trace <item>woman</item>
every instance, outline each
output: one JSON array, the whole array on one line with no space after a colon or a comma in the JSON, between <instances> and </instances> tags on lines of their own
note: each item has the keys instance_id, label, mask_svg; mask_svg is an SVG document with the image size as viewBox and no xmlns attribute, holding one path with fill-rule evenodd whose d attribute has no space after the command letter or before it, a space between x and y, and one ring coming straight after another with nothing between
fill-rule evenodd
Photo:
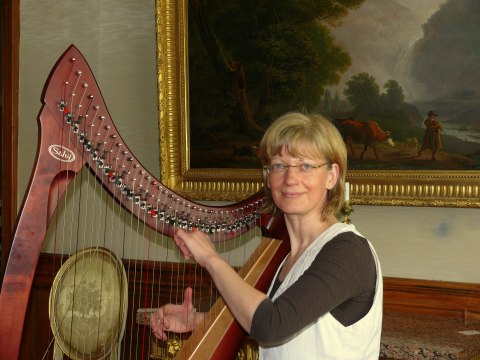
<instances>
[{"instance_id":1,"label":"woman","mask_svg":"<svg viewBox=\"0 0 480 360\"><path fill-rule=\"evenodd\" d=\"M191 257L211 274L217 288L239 324L260 343L260 359L356 359L360 360L378 359L381 333L383 286L379 262L371 244L357 232L354 226L341 223L336 218L344 203L347 152L343 140L334 126L321 116L289 113L276 120L265 133L259 147L259 156L264 166L264 181L267 197L266 210L280 212L285 219L291 246L291 251L280 266L267 295L244 282L220 255L214 249L207 236L198 231L189 233L179 230L175 236L176 243L185 256ZM184 305L167 305L159 309L151 318L152 331L159 338L166 339L166 331L191 331L204 315L193 312L191 289L186 289Z\"/></svg>"}]
</instances>

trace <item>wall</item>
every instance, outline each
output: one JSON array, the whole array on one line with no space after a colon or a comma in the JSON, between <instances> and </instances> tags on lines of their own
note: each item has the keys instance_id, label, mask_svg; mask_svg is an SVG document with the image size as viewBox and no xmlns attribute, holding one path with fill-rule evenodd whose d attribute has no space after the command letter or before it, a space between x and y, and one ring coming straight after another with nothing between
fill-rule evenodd
<instances>
[{"instance_id":1,"label":"wall","mask_svg":"<svg viewBox=\"0 0 480 360\"><path fill-rule=\"evenodd\" d=\"M62 1L44 0L21 0L20 88L19 161L19 204L27 186L35 155L37 139L36 117L40 108L39 98L45 81L54 63L64 50L72 43L80 49L88 61L96 77L112 116L120 132L134 153L153 174L159 175L159 159L156 85L154 0L121 1L109 0ZM479 209L418 208L392 207L355 206L352 218L358 229L370 239L377 249L386 276L480 283Z\"/></svg>"},{"instance_id":2,"label":"wall","mask_svg":"<svg viewBox=\"0 0 480 360\"><path fill-rule=\"evenodd\" d=\"M57 60L70 44L77 46L87 60L95 76L110 112L111 116L127 144L134 144L135 154L153 174L159 175L159 160L156 73L155 0L120 1L110 0L62 1L44 0L22 0L20 12L21 16L19 122L19 204L23 198L23 194L28 182L36 150L37 138L36 119L41 105L40 100L42 89L50 71Z\"/></svg>"},{"instance_id":3,"label":"wall","mask_svg":"<svg viewBox=\"0 0 480 360\"><path fill-rule=\"evenodd\" d=\"M387 276L420 279L480 283L480 226L478 209L454 208L391 207L387 206L354 206L352 220L358 230L364 234L374 245L381 261L383 273Z\"/></svg>"}]
</instances>

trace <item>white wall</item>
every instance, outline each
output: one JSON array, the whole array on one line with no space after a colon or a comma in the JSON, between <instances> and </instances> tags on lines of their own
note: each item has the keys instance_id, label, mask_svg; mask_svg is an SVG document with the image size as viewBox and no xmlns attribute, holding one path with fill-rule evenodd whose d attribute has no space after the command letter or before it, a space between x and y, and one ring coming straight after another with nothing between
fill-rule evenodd
<instances>
[{"instance_id":1,"label":"white wall","mask_svg":"<svg viewBox=\"0 0 480 360\"><path fill-rule=\"evenodd\" d=\"M20 83L19 106L19 173L18 196L21 203L25 189L28 183L35 155L37 142L37 130L36 119L41 106L40 97L46 79L57 60L70 44L74 44L82 53L92 69L111 115L120 133L135 154L154 175L159 176L159 155L156 72L155 0L93 0L71 1L36 0L22 0L20 11Z\"/></svg>"},{"instance_id":2,"label":"white wall","mask_svg":"<svg viewBox=\"0 0 480 360\"><path fill-rule=\"evenodd\" d=\"M480 283L480 213L479 209L453 208L391 207L385 206L354 206L352 221L358 229L373 243L381 261L383 273L387 276L423 279Z\"/></svg>"},{"instance_id":3,"label":"white wall","mask_svg":"<svg viewBox=\"0 0 480 360\"><path fill-rule=\"evenodd\" d=\"M21 0L20 5L20 83L19 106L18 193L18 204L22 203L34 162L38 139L37 118L41 105L40 98L44 84L53 66L65 50L72 44L80 50L90 66L96 79L112 118L120 134L134 154L151 173L158 178L160 174L156 62L155 0L93 0L71 1L35 0ZM50 227L45 244L45 250L52 250L59 235L63 238L75 237L74 228L70 228L69 214L60 214L58 218L64 226L60 234L58 228ZM126 249L132 256L145 252L145 241L135 241L136 246ZM157 240L154 245L160 245L160 252L170 243ZM65 198L76 199L75 190ZM112 230L111 237L116 236Z\"/></svg>"}]
</instances>

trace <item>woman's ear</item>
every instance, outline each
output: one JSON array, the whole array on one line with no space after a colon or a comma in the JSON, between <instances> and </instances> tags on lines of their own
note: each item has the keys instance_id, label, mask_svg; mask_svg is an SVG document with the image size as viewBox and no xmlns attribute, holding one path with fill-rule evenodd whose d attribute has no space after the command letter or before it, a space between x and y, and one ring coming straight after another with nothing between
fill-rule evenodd
<instances>
[{"instance_id":1,"label":"woman's ear","mask_svg":"<svg viewBox=\"0 0 480 360\"><path fill-rule=\"evenodd\" d=\"M266 187L270 189L270 186L269 177L266 171L267 170L263 170L263 181L264 179L263 183L267 186Z\"/></svg>"},{"instance_id":2,"label":"woman's ear","mask_svg":"<svg viewBox=\"0 0 480 360\"><path fill-rule=\"evenodd\" d=\"M327 181L326 185L328 189L332 189L336 184L339 178L339 176L340 170L338 164L334 163L330 166L332 167L329 169Z\"/></svg>"}]
</instances>

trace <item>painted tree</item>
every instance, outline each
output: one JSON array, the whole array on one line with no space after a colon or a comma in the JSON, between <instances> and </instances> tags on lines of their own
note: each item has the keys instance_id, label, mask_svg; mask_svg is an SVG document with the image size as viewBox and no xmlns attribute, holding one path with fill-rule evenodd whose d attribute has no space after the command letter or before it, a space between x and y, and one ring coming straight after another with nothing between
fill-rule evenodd
<instances>
[{"instance_id":1,"label":"painted tree","mask_svg":"<svg viewBox=\"0 0 480 360\"><path fill-rule=\"evenodd\" d=\"M323 109L326 114L332 113L331 112L331 94L329 90L328 89L325 91L324 98L324 104Z\"/></svg>"},{"instance_id":2,"label":"painted tree","mask_svg":"<svg viewBox=\"0 0 480 360\"><path fill-rule=\"evenodd\" d=\"M261 132L271 119L272 108L279 110L305 109L317 105L325 86L335 84L351 64L350 56L341 46L337 45L327 25L335 25L352 10L358 8L365 0L321 0L308 2L297 0L284 1L268 0L190 0L189 42L191 91L196 102L191 104L195 113L210 117L217 112L227 114L235 129L251 129Z\"/></svg>"},{"instance_id":3,"label":"painted tree","mask_svg":"<svg viewBox=\"0 0 480 360\"><path fill-rule=\"evenodd\" d=\"M381 94L383 108L388 111L397 111L401 109L403 105L404 99L405 101L405 96L402 88L396 80L388 80L384 85L384 89L386 90L385 94Z\"/></svg>"},{"instance_id":4,"label":"painted tree","mask_svg":"<svg viewBox=\"0 0 480 360\"><path fill-rule=\"evenodd\" d=\"M332 112L335 113L340 109L340 99L338 91L336 91L335 94L334 98L332 102Z\"/></svg>"},{"instance_id":5,"label":"painted tree","mask_svg":"<svg viewBox=\"0 0 480 360\"><path fill-rule=\"evenodd\" d=\"M347 81L346 86L343 92L352 106L354 107L354 111L356 115L369 115L377 113L379 111L380 97L380 89L374 77L365 72L353 76Z\"/></svg>"}]
</instances>

